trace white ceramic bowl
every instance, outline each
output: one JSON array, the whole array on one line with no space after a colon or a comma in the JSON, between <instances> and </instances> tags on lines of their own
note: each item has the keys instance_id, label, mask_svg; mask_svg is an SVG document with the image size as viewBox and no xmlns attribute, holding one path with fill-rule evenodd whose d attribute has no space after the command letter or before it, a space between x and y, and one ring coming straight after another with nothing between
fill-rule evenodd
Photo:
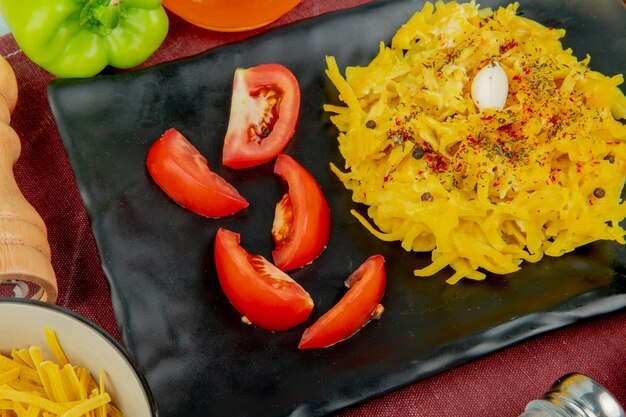
<instances>
[{"instance_id":1,"label":"white ceramic bowl","mask_svg":"<svg viewBox=\"0 0 626 417\"><path fill-rule=\"evenodd\" d=\"M58 306L36 301L22 299L0 298L0 350L6 357L14 347L18 349L40 346L44 358L54 359L45 339L44 328L49 327L56 332L59 342L71 364L88 368L96 380L100 371L104 370L106 374L106 389L112 397L112 403L119 408L125 417L158 417L158 413L156 403L143 374L131 357L115 339L98 326L77 314Z\"/></svg>"}]
</instances>

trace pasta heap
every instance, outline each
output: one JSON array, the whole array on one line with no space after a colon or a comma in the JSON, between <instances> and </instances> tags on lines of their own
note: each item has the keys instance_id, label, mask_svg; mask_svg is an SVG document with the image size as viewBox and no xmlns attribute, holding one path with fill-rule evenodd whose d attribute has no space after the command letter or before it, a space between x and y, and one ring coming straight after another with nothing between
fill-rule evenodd
<instances>
[{"instance_id":1,"label":"pasta heap","mask_svg":"<svg viewBox=\"0 0 626 417\"><path fill-rule=\"evenodd\" d=\"M105 372L101 371L97 382L87 368L70 364L59 342L55 331L49 328L44 328L45 338L56 362L43 358L42 349L37 346L21 349L13 349L9 357L0 354L0 417L123 417L122 413L112 404L110 394L105 391Z\"/></svg>"},{"instance_id":2,"label":"pasta heap","mask_svg":"<svg viewBox=\"0 0 626 417\"><path fill-rule=\"evenodd\" d=\"M418 276L431 276L450 265L454 271L446 282L453 284L464 278L485 279L484 270L496 274L509 274L519 269L522 261L537 262L545 255L557 257L593 241L610 239L624 244L624 231L619 224L626 216L626 207L621 200L626 168L626 126L618 120L626 118L626 99L618 87L623 81L622 75L607 77L588 68L589 56L580 61L560 44L565 31L548 27L517 15L517 3L496 10L482 9L473 2L464 4L436 2L428 3L395 33L390 48L381 43L378 55L365 67L348 67L343 78L333 57L327 57L327 74L346 106L326 104L324 108L339 131L339 150L345 160L345 173L331 163L331 168L351 193L354 201L368 206L367 213L376 227L355 210L351 211L372 234L385 241L399 241L406 251L432 251L432 264L413 272ZM510 89L503 110L478 109L471 98L471 83L478 70L495 62L505 71Z\"/></svg>"}]
</instances>

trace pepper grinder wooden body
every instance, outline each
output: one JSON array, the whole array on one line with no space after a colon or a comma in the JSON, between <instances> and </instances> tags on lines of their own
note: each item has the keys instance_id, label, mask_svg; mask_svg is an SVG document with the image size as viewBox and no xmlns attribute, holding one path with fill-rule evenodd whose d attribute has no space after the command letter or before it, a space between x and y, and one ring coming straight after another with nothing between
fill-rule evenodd
<instances>
[{"instance_id":1,"label":"pepper grinder wooden body","mask_svg":"<svg viewBox=\"0 0 626 417\"><path fill-rule=\"evenodd\" d=\"M21 153L21 140L10 124L11 114L16 105L18 90L16 78L11 66L4 58L0 57L0 291L0 295L36 299L52 303L56 302L58 290L55 274L51 262L51 256L45 223L39 214L23 195L15 180L13 168Z\"/></svg>"}]
</instances>

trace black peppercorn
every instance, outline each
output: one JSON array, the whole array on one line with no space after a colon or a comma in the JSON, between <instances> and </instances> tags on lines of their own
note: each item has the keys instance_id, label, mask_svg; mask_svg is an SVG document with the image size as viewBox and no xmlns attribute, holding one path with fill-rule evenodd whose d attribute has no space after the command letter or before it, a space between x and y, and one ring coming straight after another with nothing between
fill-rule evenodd
<instances>
[{"instance_id":1,"label":"black peppercorn","mask_svg":"<svg viewBox=\"0 0 626 417\"><path fill-rule=\"evenodd\" d=\"M605 191L603 188L599 187L594 189L593 194L596 198L603 198L605 195Z\"/></svg>"},{"instance_id":2,"label":"black peppercorn","mask_svg":"<svg viewBox=\"0 0 626 417\"><path fill-rule=\"evenodd\" d=\"M434 198L432 194L428 192L424 192L421 196L421 200L427 202L431 202L435 199Z\"/></svg>"},{"instance_id":3,"label":"black peppercorn","mask_svg":"<svg viewBox=\"0 0 626 417\"><path fill-rule=\"evenodd\" d=\"M607 154L604 158L605 161L606 159L609 163L613 164L615 160L615 158L613 154Z\"/></svg>"},{"instance_id":4,"label":"black peppercorn","mask_svg":"<svg viewBox=\"0 0 626 417\"><path fill-rule=\"evenodd\" d=\"M377 125L375 121L373 120L368 120L366 123L366 127L370 129L372 129L376 128Z\"/></svg>"},{"instance_id":5,"label":"black peppercorn","mask_svg":"<svg viewBox=\"0 0 626 417\"><path fill-rule=\"evenodd\" d=\"M417 160L421 159L424 155L425 151L425 149L419 146L415 148L412 154L413 158L417 159Z\"/></svg>"}]
</instances>

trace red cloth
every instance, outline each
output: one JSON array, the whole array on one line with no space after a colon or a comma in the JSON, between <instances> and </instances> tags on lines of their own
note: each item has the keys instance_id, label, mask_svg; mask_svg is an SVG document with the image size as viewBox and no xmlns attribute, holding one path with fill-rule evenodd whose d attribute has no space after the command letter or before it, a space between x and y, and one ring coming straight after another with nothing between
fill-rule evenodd
<instances>
[{"instance_id":1,"label":"red cloth","mask_svg":"<svg viewBox=\"0 0 626 417\"><path fill-rule=\"evenodd\" d=\"M626 311L622 311L557 330L395 391L345 412L342 417L376 416L489 417L516 416L523 411L525 404L541 395L559 376L574 371L584 373L597 380L612 392L622 404L626 404ZM15 168L16 179L26 197L42 216L48 228L54 266L59 284L58 304L89 318L119 339L110 301L107 283L104 277L87 216L76 186L73 174L51 115L46 96L46 86L53 77L30 62L16 45L11 35L0 37L0 52L10 63L16 72L19 88L18 106L12 117L12 125L21 137L22 154ZM238 41L267 29L228 34L209 31L194 27L170 14L170 31L163 45L142 67L200 53L217 46ZM269 27L281 25L334 10L362 4L365 0L304 0L299 6Z\"/></svg>"}]
</instances>

